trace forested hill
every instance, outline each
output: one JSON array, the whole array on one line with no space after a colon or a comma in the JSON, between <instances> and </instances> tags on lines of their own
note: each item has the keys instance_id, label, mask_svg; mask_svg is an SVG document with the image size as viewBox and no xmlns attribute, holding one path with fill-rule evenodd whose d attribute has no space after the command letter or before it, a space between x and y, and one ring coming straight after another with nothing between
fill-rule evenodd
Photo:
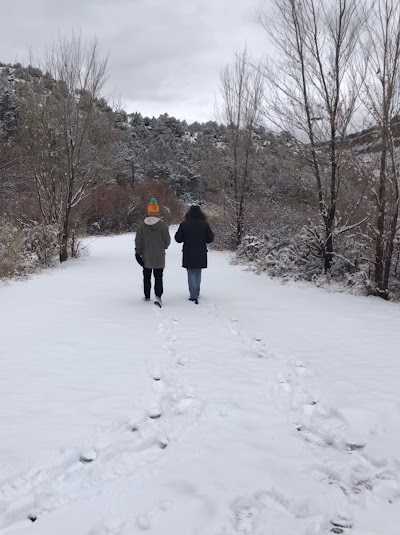
<instances>
[{"instance_id":1,"label":"forested hill","mask_svg":"<svg viewBox=\"0 0 400 535\"><path fill-rule=\"evenodd\" d=\"M105 100L101 99L98 103L99 110L113 114L113 122L116 135L113 140L111 151L113 163L109 177L118 183L132 185L152 180L162 180L177 196L203 199L207 192L214 189L213 184L219 183L222 175L229 173L230 161L225 149L229 142L227 128L215 121L204 123L188 123L170 116L166 113L158 117L144 117L139 112L129 114L122 110L112 110ZM23 92L19 92L19 87L31 84L34 88L36 81L40 80L47 85L49 92L54 82L50 76L31 66L25 68L20 65L5 65L0 63L0 130L8 136L12 136L16 129L18 113L17 104L18 92L23 99ZM276 145L276 149L285 147L285 139L275 135L260 126L253 136L260 149L271 149L271 145Z\"/></svg>"}]
</instances>

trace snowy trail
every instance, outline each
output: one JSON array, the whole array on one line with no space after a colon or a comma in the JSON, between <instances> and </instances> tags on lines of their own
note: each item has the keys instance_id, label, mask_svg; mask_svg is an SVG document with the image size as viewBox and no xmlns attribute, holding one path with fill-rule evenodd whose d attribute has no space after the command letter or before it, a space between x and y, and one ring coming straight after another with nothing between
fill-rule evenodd
<instances>
[{"instance_id":1,"label":"snowy trail","mask_svg":"<svg viewBox=\"0 0 400 535\"><path fill-rule=\"evenodd\" d=\"M141 273L133 258L133 236L93 239L90 256L26 281L0 287L1 350L0 356L0 534L130 535L144 531L158 535L292 535L338 533L357 535L397 535L400 516L400 412L399 305L327 292L304 286L282 284L229 265L229 254L212 253L203 284L204 295L198 307L187 301L185 273L180 267L180 249L175 244L168 253L163 310L141 301Z\"/></svg>"}]
</instances>

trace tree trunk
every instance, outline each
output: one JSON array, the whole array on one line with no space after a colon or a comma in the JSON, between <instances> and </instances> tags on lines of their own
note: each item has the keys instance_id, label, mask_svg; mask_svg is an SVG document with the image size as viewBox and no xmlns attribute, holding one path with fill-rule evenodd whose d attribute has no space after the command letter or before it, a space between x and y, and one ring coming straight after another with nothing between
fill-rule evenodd
<instances>
[{"instance_id":1,"label":"tree trunk","mask_svg":"<svg viewBox=\"0 0 400 535\"><path fill-rule=\"evenodd\" d=\"M332 204L329 210L328 215L324 217L325 233L324 261L324 270L326 274L330 271L333 259L334 247L333 231L334 227L334 223L336 212L336 208L335 204Z\"/></svg>"},{"instance_id":2,"label":"tree trunk","mask_svg":"<svg viewBox=\"0 0 400 535\"><path fill-rule=\"evenodd\" d=\"M70 227L69 226L69 221L71 208L67 207L64 218L61 238L60 243L59 258L61 263L62 263L68 260L68 243Z\"/></svg>"},{"instance_id":3,"label":"tree trunk","mask_svg":"<svg viewBox=\"0 0 400 535\"><path fill-rule=\"evenodd\" d=\"M243 226L242 221L240 217L238 217L236 229L236 246L239 247L241 243L242 239L243 230Z\"/></svg>"},{"instance_id":4,"label":"tree trunk","mask_svg":"<svg viewBox=\"0 0 400 535\"><path fill-rule=\"evenodd\" d=\"M394 245L398 220L398 213L399 199L397 199L395 205L391 223L391 228L390 233L388 238L387 249L385 253L383 281L382 289L387 293L388 291L392 261L394 249Z\"/></svg>"},{"instance_id":5,"label":"tree trunk","mask_svg":"<svg viewBox=\"0 0 400 535\"><path fill-rule=\"evenodd\" d=\"M132 159L131 161L131 187L134 188L135 184L135 163Z\"/></svg>"},{"instance_id":6,"label":"tree trunk","mask_svg":"<svg viewBox=\"0 0 400 535\"><path fill-rule=\"evenodd\" d=\"M237 247L239 247L241 243L243 236L244 225L245 209L245 202L244 195L242 192L242 195L239 201L237 201L237 205L238 205L237 209L236 222L236 243Z\"/></svg>"},{"instance_id":7,"label":"tree trunk","mask_svg":"<svg viewBox=\"0 0 400 535\"><path fill-rule=\"evenodd\" d=\"M377 221L377 231L375 247L375 283L378 290L383 290L384 276L384 243L386 207L386 151L383 147L381 159L380 180L378 196L379 201Z\"/></svg>"},{"instance_id":8,"label":"tree trunk","mask_svg":"<svg viewBox=\"0 0 400 535\"><path fill-rule=\"evenodd\" d=\"M332 230L332 226L327 223L325 231L326 233L325 245L324 258L324 270L326 274L330 271L333 259L334 246L333 239Z\"/></svg>"}]
</instances>

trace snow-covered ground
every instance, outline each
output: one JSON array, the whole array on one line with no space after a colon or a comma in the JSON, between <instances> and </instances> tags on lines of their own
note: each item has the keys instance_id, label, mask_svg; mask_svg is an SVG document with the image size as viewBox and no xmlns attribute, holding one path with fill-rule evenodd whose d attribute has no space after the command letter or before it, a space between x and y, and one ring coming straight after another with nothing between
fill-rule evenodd
<instances>
[{"instance_id":1,"label":"snow-covered ground","mask_svg":"<svg viewBox=\"0 0 400 535\"><path fill-rule=\"evenodd\" d=\"M330 293L314 288L286 285L230 265L228 254L211 253L210 268L204 275L203 296L199 307L187 301L185 272L180 268L180 248L174 244L168 252L163 310L141 300L141 272L133 257L133 235L92 240L90 256L27 280L0 287L0 534L21 535L129 535L146 532L156 535L314 535L334 533L353 535L399 535L400 515L400 305L372 299Z\"/></svg>"}]
</instances>

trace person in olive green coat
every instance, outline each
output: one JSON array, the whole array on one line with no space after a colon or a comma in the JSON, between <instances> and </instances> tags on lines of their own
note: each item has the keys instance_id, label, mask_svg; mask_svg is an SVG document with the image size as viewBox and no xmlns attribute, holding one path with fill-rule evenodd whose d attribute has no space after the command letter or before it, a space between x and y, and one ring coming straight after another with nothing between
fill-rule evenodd
<instances>
[{"instance_id":1,"label":"person in olive green coat","mask_svg":"<svg viewBox=\"0 0 400 535\"><path fill-rule=\"evenodd\" d=\"M150 301L152 273L154 276L155 282L154 287L156 299L155 304L162 307L163 283L163 271L165 267L165 262L166 250L169 246L171 240L168 227L160 218L159 206L156 199L152 198L148 206L148 217L138 225L135 241L135 251L136 259L143 269L144 297L145 301Z\"/></svg>"}]
</instances>

